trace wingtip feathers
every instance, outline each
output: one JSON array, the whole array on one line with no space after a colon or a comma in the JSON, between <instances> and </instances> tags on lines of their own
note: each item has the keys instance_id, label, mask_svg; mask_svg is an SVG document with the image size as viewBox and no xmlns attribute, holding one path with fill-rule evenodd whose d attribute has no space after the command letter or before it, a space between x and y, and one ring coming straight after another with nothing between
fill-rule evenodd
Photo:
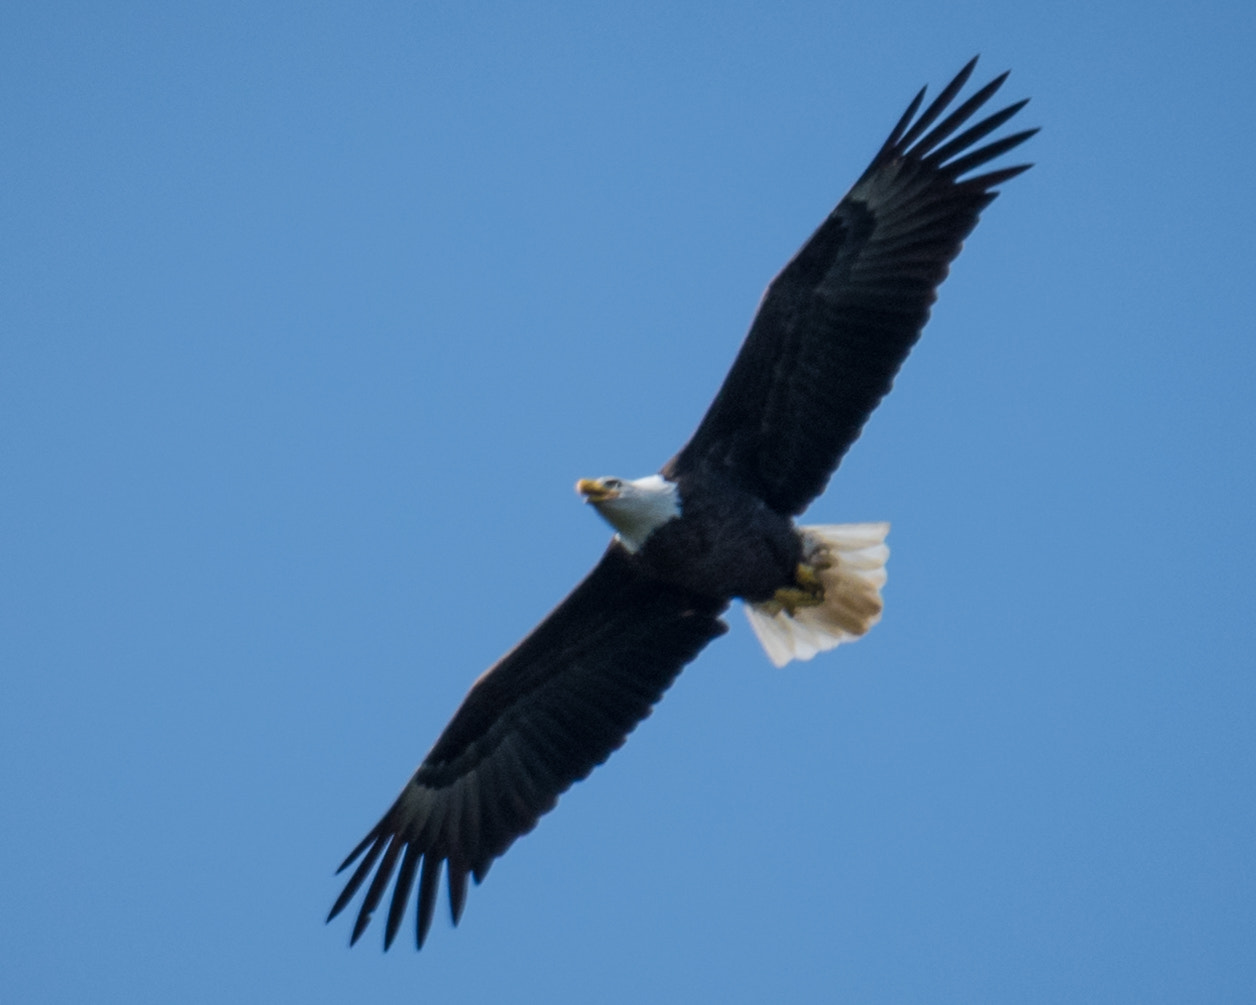
<instances>
[{"instance_id":1,"label":"wingtip feathers","mask_svg":"<svg viewBox=\"0 0 1256 1005\"><path fill-rule=\"evenodd\" d=\"M979 57L974 56L919 115L926 90L918 92L865 173L865 179L889 158L912 158L943 172L953 181L967 186L973 179L958 180L963 174L1005 153L1026 140L1039 130L1029 129L973 149L975 144L1007 122L1028 104L1029 98L1022 99L985 117L953 138L952 134L972 118L1002 87L1010 75L1009 69L994 77L942 118L974 72ZM1013 173L992 172L981 177L987 189L1007 180L1031 165L1022 165Z\"/></svg>"}]
</instances>

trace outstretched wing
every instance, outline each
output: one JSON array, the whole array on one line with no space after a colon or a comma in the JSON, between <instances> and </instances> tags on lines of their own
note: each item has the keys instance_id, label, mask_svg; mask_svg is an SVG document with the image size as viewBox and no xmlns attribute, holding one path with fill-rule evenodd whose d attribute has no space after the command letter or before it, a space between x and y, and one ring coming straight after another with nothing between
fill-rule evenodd
<instances>
[{"instance_id":1,"label":"outstretched wing","mask_svg":"<svg viewBox=\"0 0 1256 1005\"><path fill-rule=\"evenodd\" d=\"M663 471L670 478L704 467L722 471L784 515L798 515L822 491L844 453L855 440L922 331L939 286L982 210L996 197L995 187L1027 169L1029 165L1014 166L971 177L962 177L1023 142L1037 130L1029 130L976 146L1024 106L1024 100L991 115L952 137L996 92L1008 74L1001 75L938 121L971 75L974 58L913 123L925 93L918 94L862 177L767 289L743 347L718 394L692 438Z\"/></svg>"},{"instance_id":2,"label":"outstretched wing","mask_svg":"<svg viewBox=\"0 0 1256 1005\"><path fill-rule=\"evenodd\" d=\"M338 915L374 870L351 935L356 943L397 872L385 929L385 949L393 942L418 875L417 943L421 948L433 916L442 865L447 864L450 909L455 925L464 907L468 874L481 881L494 860L554 806L559 795L605 760L648 713L682 669L707 643L728 629L718 617L728 603L686 594L641 576L621 545L613 543L596 568L533 632L476 682L433 748L388 812L340 866L341 872L365 853L327 917Z\"/></svg>"}]
</instances>

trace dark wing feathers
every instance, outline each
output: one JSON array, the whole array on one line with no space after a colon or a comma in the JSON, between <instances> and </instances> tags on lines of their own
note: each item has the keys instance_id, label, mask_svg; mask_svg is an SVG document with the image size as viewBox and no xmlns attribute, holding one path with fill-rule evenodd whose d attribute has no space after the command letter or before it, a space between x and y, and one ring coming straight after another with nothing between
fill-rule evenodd
<instances>
[{"instance_id":1,"label":"dark wing feathers","mask_svg":"<svg viewBox=\"0 0 1256 1005\"><path fill-rule=\"evenodd\" d=\"M385 947L396 937L417 877L416 942L422 946L432 920L443 866L447 874L451 914L456 925L465 904L468 874L481 881L493 860L555 804L559 795L609 756L651 709L686 664L727 628L719 618L727 603L684 594L641 576L621 547L613 544L597 567L523 642L480 678L390 810L341 865L343 871L363 856L329 914L328 920L340 913L370 876L351 939L359 939L395 877L385 930Z\"/></svg>"},{"instance_id":2,"label":"dark wing feathers","mask_svg":"<svg viewBox=\"0 0 1256 1005\"><path fill-rule=\"evenodd\" d=\"M769 286L742 349L720 391L688 444L663 470L671 478L701 468L718 468L783 514L798 515L817 496L883 396L925 324L938 287L983 208L997 196L994 188L1028 168L1023 164L968 178L961 177L1022 143L1037 130L1028 130L973 148L1025 106L1023 100L991 115L955 135L999 89L1007 74L1000 75L946 115L946 111L974 70L974 59L917 118L925 93L918 94L860 180Z\"/></svg>"}]
</instances>

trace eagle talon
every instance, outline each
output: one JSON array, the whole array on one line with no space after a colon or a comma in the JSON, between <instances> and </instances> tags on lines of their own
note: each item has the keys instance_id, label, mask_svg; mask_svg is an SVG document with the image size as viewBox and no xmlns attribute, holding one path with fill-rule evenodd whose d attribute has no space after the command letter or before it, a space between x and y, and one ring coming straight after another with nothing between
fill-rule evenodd
<instances>
[{"instance_id":1,"label":"eagle talon","mask_svg":"<svg viewBox=\"0 0 1256 1005\"><path fill-rule=\"evenodd\" d=\"M770 599L756 605L771 618L783 612L793 618L800 609L819 606L824 602L825 590L819 574L833 566L834 562L830 556L822 555L797 564L794 579L794 585L778 588Z\"/></svg>"},{"instance_id":2,"label":"eagle talon","mask_svg":"<svg viewBox=\"0 0 1256 1005\"><path fill-rule=\"evenodd\" d=\"M802 562L797 565L795 573L795 580L798 586L813 592L822 598L823 588L818 573L831 567L831 561L827 560Z\"/></svg>"},{"instance_id":3,"label":"eagle talon","mask_svg":"<svg viewBox=\"0 0 1256 1005\"><path fill-rule=\"evenodd\" d=\"M779 609L772 613L778 613L782 610L792 617L802 608L818 606L823 602L823 590L819 588L818 582L816 590L805 586L783 587L777 590L768 604L774 607L779 605Z\"/></svg>"}]
</instances>

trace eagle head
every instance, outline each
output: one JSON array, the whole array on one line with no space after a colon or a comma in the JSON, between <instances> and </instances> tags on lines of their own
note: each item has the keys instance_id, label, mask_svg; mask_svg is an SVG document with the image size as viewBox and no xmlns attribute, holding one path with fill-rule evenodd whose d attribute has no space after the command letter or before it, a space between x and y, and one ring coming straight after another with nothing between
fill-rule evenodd
<instances>
[{"instance_id":1,"label":"eagle head","mask_svg":"<svg viewBox=\"0 0 1256 1005\"><path fill-rule=\"evenodd\" d=\"M677 485L657 474L633 480L610 477L578 480L575 490L586 499L617 532L617 536L629 552L637 552L652 532L670 520L680 516L681 510Z\"/></svg>"}]
</instances>

